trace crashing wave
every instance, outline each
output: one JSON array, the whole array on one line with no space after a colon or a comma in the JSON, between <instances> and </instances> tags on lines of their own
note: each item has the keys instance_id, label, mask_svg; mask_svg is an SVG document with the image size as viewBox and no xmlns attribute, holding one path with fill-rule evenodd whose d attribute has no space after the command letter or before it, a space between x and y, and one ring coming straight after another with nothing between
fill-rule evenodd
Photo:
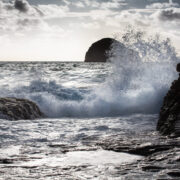
<instances>
[{"instance_id":1,"label":"crashing wave","mask_svg":"<svg viewBox=\"0 0 180 180\"><path fill-rule=\"evenodd\" d=\"M45 80L32 81L29 85L16 88L12 94L16 97L21 97L30 99L36 102L44 113L50 117L96 117L124 115L136 113L158 113L162 104L163 98L167 92L172 81L176 78L177 74L175 67L178 61L175 50L168 38L164 39L157 35L153 36L149 36L143 32L130 29L124 34L120 36L118 40L122 43L129 49L132 49L132 53L126 51L122 51L118 44L113 44L111 52L114 55L110 59L111 72L104 83L90 89L86 90L75 88L67 88L60 85L55 81L48 82Z\"/></svg>"}]
</instances>

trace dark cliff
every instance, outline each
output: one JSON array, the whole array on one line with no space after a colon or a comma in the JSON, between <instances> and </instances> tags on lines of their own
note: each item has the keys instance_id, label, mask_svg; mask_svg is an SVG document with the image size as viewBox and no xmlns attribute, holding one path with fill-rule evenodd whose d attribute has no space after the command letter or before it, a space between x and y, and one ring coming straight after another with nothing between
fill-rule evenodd
<instances>
[{"instance_id":1,"label":"dark cliff","mask_svg":"<svg viewBox=\"0 0 180 180\"><path fill-rule=\"evenodd\" d=\"M161 133L165 135L169 135L174 134L178 136L180 136L180 75L179 78L173 82L170 89L164 99L163 105L161 109L159 118L157 126L157 130ZM180 72L180 64L178 64L177 67L177 71Z\"/></svg>"}]
</instances>

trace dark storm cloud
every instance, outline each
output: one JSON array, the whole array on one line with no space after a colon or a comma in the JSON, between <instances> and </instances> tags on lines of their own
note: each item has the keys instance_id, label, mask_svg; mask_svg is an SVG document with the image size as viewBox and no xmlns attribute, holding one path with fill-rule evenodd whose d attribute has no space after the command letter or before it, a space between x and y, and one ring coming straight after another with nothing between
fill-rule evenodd
<instances>
[{"instance_id":1,"label":"dark storm cloud","mask_svg":"<svg viewBox=\"0 0 180 180\"><path fill-rule=\"evenodd\" d=\"M159 16L161 20L173 21L174 20L180 20L180 11L178 11L175 9L167 9L162 11L161 10L160 16Z\"/></svg>"},{"instance_id":2,"label":"dark storm cloud","mask_svg":"<svg viewBox=\"0 0 180 180\"><path fill-rule=\"evenodd\" d=\"M29 7L27 2L23 0L15 0L14 5L15 9L19 10L19 11L24 13L28 11Z\"/></svg>"},{"instance_id":3,"label":"dark storm cloud","mask_svg":"<svg viewBox=\"0 0 180 180\"><path fill-rule=\"evenodd\" d=\"M0 19L0 32L1 34L8 33L18 33L28 31L35 29L38 29L41 25L43 29L43 25L45 24L41 17L42 17L39 9L30 5L29 4L26 0L15 0L11 1L6 1L0 2L0 17L3 17L1 18Z\"/></svg>"}]
</instances>

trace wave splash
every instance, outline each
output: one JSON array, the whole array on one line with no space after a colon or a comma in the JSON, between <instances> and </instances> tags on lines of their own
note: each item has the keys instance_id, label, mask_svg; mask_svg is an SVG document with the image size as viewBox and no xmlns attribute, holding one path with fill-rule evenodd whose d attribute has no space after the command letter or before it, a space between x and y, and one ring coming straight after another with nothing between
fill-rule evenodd
<instances>
[{"instance_id":1,"label":"wave splash","mask_svg":"<svg viewBox=\"0 0 180 180\"><path fill-rule=\"evenodd\" d=\"M101 86L93 89L90 93L85 95L82 99L74 100L58 100L55 95L45 96L41 105L42 110L52 117L84 117L107 116L112 116L136 113L158 113L164 96L169 88L170 85L177 75L175 71L175 67L178 61L175 51L169 39L162 39L158 35L154 36L148 36L143 32L139 31L135 31L131 29L121 36L120 41L128 48L134 50L128 55L128 51L124 52L121 51L121 47L117 44L113 44L111 52L114 56L110 60L112 64L112 73Z\"/></svg>"},{"instance_id":2,"label":"wave splash","mask_svg":"<svg viewBox=\"0 0 180 180\"><path fill-rule=\"evenodd\" d=\"M162 103L163 98L168 90L171 83L177 76L177 72L175 71L175 67L178 61L179 60L173 47L169 39L163 39L157 35L153 36L148 36L143 32L130 29L124 34L120 36L119 41L124 44L127 48L133 51L122 51L121 47L117 43L113 45L110 53L114 56L109 59L112 67L112 72L108 77L104 83L99 86L87 91L73 88L65 88L59 85L54 80L48 83L44 81L34 81L28 86L23 87L25 92L29 91L29 93L24 94L25 97L37 102L43 112L50 117L56 118L59 117L98 117L109 116L126 115L136 113L158 113Z\"/></svg>"}]
</instances>

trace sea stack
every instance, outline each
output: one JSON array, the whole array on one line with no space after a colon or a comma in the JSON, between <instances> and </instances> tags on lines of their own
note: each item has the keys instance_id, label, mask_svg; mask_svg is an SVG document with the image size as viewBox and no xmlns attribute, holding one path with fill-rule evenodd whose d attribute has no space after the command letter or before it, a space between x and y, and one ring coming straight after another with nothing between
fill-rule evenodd
<instances>
[{"instance_id":1,"label":"sea stack","mask_svg":"<svg viewBox=\"0 0 180 180\"><path fill-rule=\"evenodd\" d=\"M129 61L139 61L140 58L138 52L135 51L126 47L124 44L114 39L110 38L104 38L92 44L86 53L85 58L85 62L110 62L112 57L120 56L118 58L122 59L125 58L125 60L128 56ZM118 52L118 54L115 53ZM113 51L112 49L113 47Z\"/></svg>"},{"instance_id":2,"label":"sea stack","mask_svg":"<svg viewBox=\"0 0 180 180\"><path fill-rule=\"evenodd\" d=\"M157 126L157 130L160 131L161 134L165 135L169 135L173 134L177 136L180 136L180 76L179 74L179 78L173 82L170 89L164 99L164 102L160 112L160 114ZM176 70L179 72L180 72L180 62L177 66Z\"/></svg>"},{"instance_id":3,"label":"sea stack","mask_svg":"<svg viewBox=\"0 0 180 180\"><path fill-rule=\"evenodd\" d=\"M29 100L25 99L11 98L0 98L0 119L17 120L31 120L44 117L44 115L40 110L38 106L33 102Z\"/></svg>"},{"instance_id":4,"label":"sea stack","mask_svg":"<svg viewBox=\"0 0 180 180\"><path fill-rule=\"evenodd\" d=\"M91 46L88 50L85 56L85 62L107 62L107 61L111 55L109 53L112 47L112 44L116 42L120 43L114 39L110 38L104 38L92 44Z\"/></svg>"}]
</instances>

